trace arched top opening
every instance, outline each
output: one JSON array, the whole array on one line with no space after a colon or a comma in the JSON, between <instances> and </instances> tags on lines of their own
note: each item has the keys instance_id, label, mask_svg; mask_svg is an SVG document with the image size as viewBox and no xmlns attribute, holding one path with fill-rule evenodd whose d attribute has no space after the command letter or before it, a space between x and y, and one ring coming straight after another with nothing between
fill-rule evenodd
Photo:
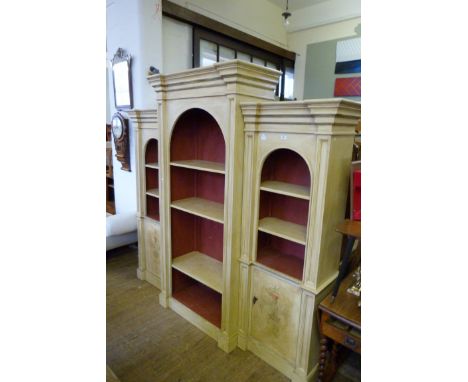
<instances>
[{"instance_id":1,"label":"arched top opening","mask_svg":"<svg viewBox=\"0 0 468 382\"><path fill-rule=\"evenodd\" d=\"M156 139L152 138L147 142L145 152L145 164L150 164L157 163L158 161L158 142Z\"/></svg>"},{"instance_id":2,"label":"arched top opening","mask_svg":"<svg viewBox=\"0 0 468 382\"><path fill-rule=\"evenodd\" d=\"M275 181L293 184L303 186L310 189L311 183L311 178L309 168L305 160L296 152L292 150L283 148L275 150L268 155L264 162L261 175L261 182L270 181Z\"/></svg>"},{"instance_id":3,"label":"arched top opening","mask_svg":"<svg viewBox=\"0 0 468 382\"><path fill-rule=\"evenodd\" d=\"M212 115L202 109L194 108L186 111L181 115L175 124L172 132L170 150L171 161L196 160L206 161L220 163L225 163L225 143L222 131L217 122Z\"/></svg>"}]
</instances>

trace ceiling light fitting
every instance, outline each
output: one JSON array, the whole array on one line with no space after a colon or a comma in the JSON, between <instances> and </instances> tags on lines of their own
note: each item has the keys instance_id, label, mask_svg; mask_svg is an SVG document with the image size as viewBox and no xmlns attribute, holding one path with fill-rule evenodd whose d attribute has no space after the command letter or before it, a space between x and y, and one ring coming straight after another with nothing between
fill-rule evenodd
<instances>
[{"instance_id":1,"label":"ceiling light fitting","mask_svg":"<svg viewBox=\"0 0 468 382\"><path fill-rule=\"evenodd\" d=\"M284 11L282 14L283 19L283 23L286 27L287 26L290 24L289 16L290 18L291 14L288 10L288 4L289 0L287 0L286 7L285 13Z\"/></svg>"}]
</instances>

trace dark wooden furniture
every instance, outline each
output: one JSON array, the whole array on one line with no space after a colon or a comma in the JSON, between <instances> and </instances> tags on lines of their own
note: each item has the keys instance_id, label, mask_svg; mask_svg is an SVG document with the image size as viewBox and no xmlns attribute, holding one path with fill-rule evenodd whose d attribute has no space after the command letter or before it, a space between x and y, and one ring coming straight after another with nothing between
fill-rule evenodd
<instances>
[{"instance_id":1,"label":"dark wooden furniture","mask_svg":"<svg viewBox=\"0 0 468 382\"><path fill-rule=\"evenodd\" d=\"M360 239L361 233L361 222L346 219L337 227L336 231L344 235L346 240L346 245L344 255L339 269L339 273L334 285L332 294L331 295L332 301L336 296L339 290L340 284L347 272L355 240Z\"/></svg>"},{"instance_id":2,"label":"dark wooden furniture","mask_svg":"<svg viewBox=\"0 0 468 382\"><path fill-rule=\"evenodd\" d=\"M114 184L113 179L112 149L111 140L110 142L111 136L111 125L107 123L106 128L106 212L111 214L115 214Z\"/></svg>"},{"instance_id":3,"label":"dark wooden furniture","mask_svg":"<svg viewBox=\"0 0 468 382\"><path fill-rule=\"evenodd\" d=\"M354 280L353 275L349 274L341 284L337 295L334 302L330 293L320 304L318 308L318 315L319 329L321 337L320 344L320 353L318 382L323 382L330 381L333 377L337 369L338 363L338 352L340 345L357 353L361 354L361 308L357 305L360 298L345 291L351 286Z\"/></svg>"}]
</instances>

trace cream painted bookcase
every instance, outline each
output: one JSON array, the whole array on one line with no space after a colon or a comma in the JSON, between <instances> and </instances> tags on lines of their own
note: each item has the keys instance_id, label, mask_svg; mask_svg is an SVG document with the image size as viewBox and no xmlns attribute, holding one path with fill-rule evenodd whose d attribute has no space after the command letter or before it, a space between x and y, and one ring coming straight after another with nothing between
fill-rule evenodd
<instances>
[{"instance_id":1,"label":"cream painted bookcase","mask_svg":"<svg viewBox=\"0 0 468 382\"><path fill-rule=\"evenodd\" d=\"M295 381L314 381L318 366L319 346L315 308L329 290L337 274L341 244L341 235L335 232L336 226L344 219L355 128L360 117L360 103L338 99L287 102L241 103L245 131L242 231L242 249L240 255L240 284L239 347L250 350Z\"/></svg>"},{"instance_id":2,"label":"cream painted bookcase","mask_svg":"<svg viewBox=\"0 0 468 382\"><path fill-rule=\"evenodd\" d=\"M160 304L169 307L216 340L220 348L228 352L237 346L239 314L239 257L241 246L241 227L244 133L240 102L273 100L279 75L278 71L235 60L173 74L148 76L148 81L157 93L158 113L160 137L159 142L159 195L162 232L161 240L161 285Z\"/></svg>"},{"instance_id":3,"label":"cream painted bookcase","mask_svg":"<svg viewBox=\"0 0 468 382\"><path fill-rule=\"evenodd\" d=\"M138 247L139 259L137 273L138 278L149 282L156 287L161 288L161 255L160 243L161 239L159 186L160 182L159 159L159 129L156 110L133 110L126 113L135 129L136 136L137 202L138 234Z\"/></svg>"}]
</instances>

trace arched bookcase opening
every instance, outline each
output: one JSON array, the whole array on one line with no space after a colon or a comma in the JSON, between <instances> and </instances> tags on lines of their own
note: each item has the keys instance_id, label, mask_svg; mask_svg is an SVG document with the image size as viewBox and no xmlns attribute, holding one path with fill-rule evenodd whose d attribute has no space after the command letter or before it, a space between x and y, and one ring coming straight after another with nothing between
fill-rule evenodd
<instances>
[{"instance_id":1,"label":"arched bookcase opening","mask_svg":"<svg viewBox=\"0 0 468 382\"><path fill-rule=\"evenodd\" d=\"M257 252L256 262L296 279L302 280L306 242L306 237L309 209L311 182L310 170L304 159L294 151L287 149L278 149L269 154L264 162L261 174Z\"/></svg>"},{"instance_id":2,"label":"arched bookcase opening","mask_svg":"<svg viewBox=\"0 0 468 382\"><path fill-rule=\"evenodd\" d=\"M221 324L221 311L223 276L223 242L225 175L225 142L221 129L214 118L202 109L190 109L182 114L177 121L172 132L170 147L171 231L172 259L172 297L219 328Z\"/></svg>"},{"instance_id":3,"label":"arched bookcase opening","mask_svg":"<svg viewBox=\"0 0 468 382\"><path fill-rule=\"evenodd\" d=\"M150 139L146 145L145 156L145 169L146 191L146 215L151 218L158 221L160 220L159 203L159 180L158 145L158 141L155 139Z\"/></svg>"}]
</instances>

